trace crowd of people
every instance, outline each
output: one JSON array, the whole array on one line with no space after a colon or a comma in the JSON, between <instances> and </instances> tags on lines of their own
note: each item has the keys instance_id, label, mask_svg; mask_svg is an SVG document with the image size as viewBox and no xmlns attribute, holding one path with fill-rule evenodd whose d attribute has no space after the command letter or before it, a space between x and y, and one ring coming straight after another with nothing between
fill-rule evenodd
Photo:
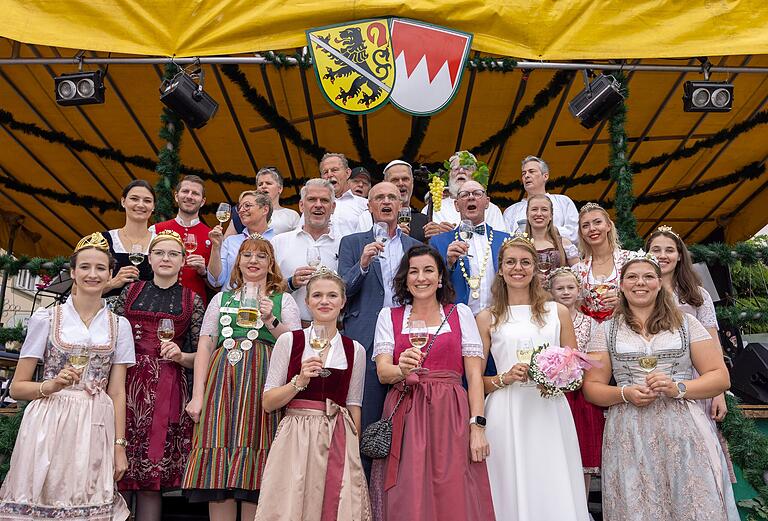
<instances>
[{"instance_id":1,"label":"crowd of people","mask_svg":"<svg viewBox=\"0 0 768 521\"><path fill-rule=\"evenodd\" d=\"M131 181L122 194L126 225L82 238L70 259L73 292L66 302L33 314L10 391L14 398L28 402L0 498L0 519L99 519L158 521L162 516L162 492L179 488L190 502L206 503L212 520L304 521L439 520L589 521L587 502L593 476L600 474L605 521L695 520L738 521L731 485L732 473L727 447L714 424L727 414L723 393L729 387L712 300L695 275L685 243L665 225L649 236L644 252L623 250L610 214L593 202L578 209L567 196L546 193L549 165L530 155L520 164L526 198L501 212L475 175L480 163L464 150L451 157L447 192L420 211L413 207L413 170L405 160L390 161L377 184L366 169L351 170L343 154L326 154L319 163L319 175L300 188L299 213L279 206L284 181L275 167L259 170L254 189L241 193L229 225L210 228L198 216L207 199L204 180L185 176L174 190L178 216L149 226L156 202L153 187L144 180ZM544 345L572 347L593 360L580 390L545 398L530 377L531 356ZM33 380L39 362L43 362L42 380Z\"/></svg>"}]
</instances>

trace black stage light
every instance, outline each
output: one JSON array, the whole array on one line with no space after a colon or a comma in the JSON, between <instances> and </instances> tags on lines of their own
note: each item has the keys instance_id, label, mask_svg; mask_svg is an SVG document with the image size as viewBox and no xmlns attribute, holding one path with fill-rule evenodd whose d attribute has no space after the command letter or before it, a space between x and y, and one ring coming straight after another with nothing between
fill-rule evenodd
<instances>
[{"instance_id":1,"label":"black stage light","mask_svg":"<svg viewBox=\"0 0 768 521\"><path fill-rule=\"evenodd\" d=\"M684 92L683 99L685 112L728 112L731 110L733 101L733 84L726 82L694 81L687 81L684 85Z\"/></svg>"},{"instance_id":2,"label":"black stage light","mask_svg":"<svg viewBox=\"0 0 768 521\"><path fill-rule=\"evenodd\" d=\"M104 93L105 89L101 70L89 72L81 72L61 75L54 78L56 101L59 105L66 106L76 105L97 104L104 103Z\"/></svg>"},{"instance_id":3,"label":"black stage light","mask_svg":"<svg viewBox=\"0 0 768 521\"><path fill-rule=\"evenodd\" d=\"M173 111L190 127L196 129L203 127L215 114L218 108L218 103L207 93L203 91L202 74L200 74L201 81L199 85L187 72L181 71L173 79L163 81L160 87L160 101Z\"/></svg>"},{"instance_id":4,"label":"black stage light","mask_svg":"<svg viewBox=\"0 0 768 521\"><path fill-rule=\"evenodd\" d=\"M586 128L592 128L600 121L609 116L610 112L625 99L621 91L621 84L611 75L599 75L589 84L585 73L585 83L586 87L569 102L569 110L580 122Z\"/></svg>"}]
</instances>

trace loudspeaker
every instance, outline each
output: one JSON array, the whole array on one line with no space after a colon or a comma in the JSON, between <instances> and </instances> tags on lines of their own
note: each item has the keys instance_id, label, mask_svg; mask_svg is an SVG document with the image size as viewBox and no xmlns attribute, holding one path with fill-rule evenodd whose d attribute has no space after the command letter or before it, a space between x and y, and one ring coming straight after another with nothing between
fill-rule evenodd
<instances>
[{"instance_id":1,"label":"loudspeaker","mask_svg":"<svg viewBox=\"0 0 768 521\"><path fill-rule=\"evenodd\" d=\"M190 128L198 129L205 125L215 114L218 108L218 104L209 94L202 90L202 86L197 83L186 73L180 71L172 80L163 82L160 88L160 101L172 110L187 123Z\"/></svg>"},{"instance_id":2,"label":"loudspeaker","mask_svg":"<svg viewBox=\"0 0 768 521\"><path fill-rule=\"evenodd\" d=\"M588 87L581 91L574 99L569 102L569 110L580 122L586 128L592 128L601 120L609 116L612 110L625 99L621 91L621 84L611 75L600 75L591 82Z\"/></svg>"},{"instance_id":3,"label":"loudspeaker","mask_svg":"<svg viewBox=\"0 0 768 521\"><path fill-rule=\"evenodd\" d=\"M730 372L731 376L731 390L745 402L752 404L768 404L768 345L758 343L749 343L736 360Z\"/></svg>"}]
</instances>

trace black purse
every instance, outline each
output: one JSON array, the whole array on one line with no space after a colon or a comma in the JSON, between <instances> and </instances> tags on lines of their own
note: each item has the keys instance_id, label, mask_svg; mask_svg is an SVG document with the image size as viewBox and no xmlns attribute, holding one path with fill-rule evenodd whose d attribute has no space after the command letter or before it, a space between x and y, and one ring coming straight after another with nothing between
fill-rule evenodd
<instances>
[{"instance_id":1,"label":"black purse","mask_svg":"<svg viewBox=\"0 0 768 521\"><path fill-rule=\"evenodd\" d=\"M362 455L372 459L381 459L386 457L390 454L392 439L392 418L400 405L407 392L411 392L408 386L404 386L396 404L389 416L368 425L360 437L360 451ZM428 355L433 344L443 326L456 308L455 304L446 316L433 337L426 350L424 358Z\"/></svg>"}]
</instances>

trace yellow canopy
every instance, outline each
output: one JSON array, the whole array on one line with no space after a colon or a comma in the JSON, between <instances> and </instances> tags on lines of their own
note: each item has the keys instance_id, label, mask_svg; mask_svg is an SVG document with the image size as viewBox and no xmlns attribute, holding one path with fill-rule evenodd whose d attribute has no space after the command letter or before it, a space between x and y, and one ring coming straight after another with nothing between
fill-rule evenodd
<instances>
[{"instance_id":1,"label":"yellow canopy","mask_svg":"<svg viewBox=\"0 0 768 521\"><path fill-rule=\"evenodd\" d=\"M306 29L359 19L394 16L411 18L475 34L472 48L484 52L530 59L553 60L703 56L768 53L768 11L763 0L546 0L469 1L333 0L294 2L273 1L245 2L238 0L157 1L137 0L4 0L0 35L14 40L52 46L148 55L200 56L241 53L304 46Z\"/></svg>"}]
</instances>

